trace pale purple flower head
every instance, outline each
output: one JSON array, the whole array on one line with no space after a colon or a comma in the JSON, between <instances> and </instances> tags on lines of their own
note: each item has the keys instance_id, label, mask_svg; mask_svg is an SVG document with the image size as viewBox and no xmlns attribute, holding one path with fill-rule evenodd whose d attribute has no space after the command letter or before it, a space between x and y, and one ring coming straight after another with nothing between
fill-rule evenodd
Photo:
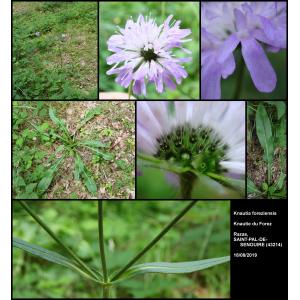
<instances>
[{"instance_id":1,"label":"pale purple flower head","mask_svg":"<svg viewBox=\"0 0 300 300\"><path fill-rule=\"evenodd\" d=\"M187 77L187 73L182 63L190 61L192 57L176 58L173 53L174 48L179 48L187 54L191 54L190 51L182 47L183 43L190 41L190 39L184 39L191 34L191 29L180 29L180 21L170 23L173 16L171 15L166 19L164 23L158 26L153 18L144 18L141 14L135 23L131 18L126 23L125 28L119 28L119 32L111 36L108 41L108 50L115 53L107 58L107 63L114 66L107 72L108 75L117 74L116 82L127 89L132 81L133 83L133 93L139 95L141 94L146 95L146 83L154 83L158 93L162 93L166 87L172 89L176 89L176 84L180 84L183 78Z\"/></svg>"},{"instance_id":2,"label":"pale purple flower head","mask_svg":"<svg viewBox=\"0 0 300 300\"><path fill-rule=\"evenodd\" d=\"M201 99L221 99L221 78L225 79L234 72L236 66L233 53L237 46L241 43L241 52L246 65L255 86L261 92L272 92L276 86L277 79L276 74L264 51L263 44L266 50L272 52L277 52L281 49L286 48L286 2L201 2Z\"/></svg>"}]
</instances>

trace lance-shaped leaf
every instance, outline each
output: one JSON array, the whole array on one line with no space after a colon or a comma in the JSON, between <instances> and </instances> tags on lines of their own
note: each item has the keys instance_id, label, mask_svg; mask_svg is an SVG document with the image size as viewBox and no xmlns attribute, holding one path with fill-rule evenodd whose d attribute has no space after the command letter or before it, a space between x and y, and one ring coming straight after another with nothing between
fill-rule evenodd
<instances>
[{"instance_id":1,"label":"lance-shaped leaf","mask_svg":"<svg viewBox=\"0 0 300 300\"><path fill-rule=\"evenodd\" d=\"M84 183L89 192L94 195L96 194L98 189L97 190L97 186L92 176L85 170L84 171L82 175L84 180Z\"/></svg>"},{"instance_id":2,"label":"lance-shaped leaf","mask_svg":"<svg viewBox=\"0 0 300 300\"><path fill-rule=\"evenodd\" d=\"M277 118L278 120L283 116L285 115L286 107L285 103L282 101L266 101L267 104L268 102L268 104L276 106L277 112Z\"/></svg>"},{"instance_id":3,"label":"lance-shaped leaf","mask_svg":"<svg viewBox=\"0 0 300 300\"><path fill-rule=\"evenodd\" d=\"M60 164L63 161L64 157L64 156L60 158L54 163L54 164L46 173L46 174L39 182L37 188L38 193L41 194L45 193L47 189L48 189L52 182L56 171L57 171Z\"/></svg>"},{"instance_id":4,"label":"lance-shaped leaf","mask_svg":"<svg viewBox=\"0 0 300 300\"><path fill-rule=\"evenodd\" d=\"M268 184L272 183L271 182L271 170L273 158L274 150L274 139L272 133L272 128L270 119L264 106L262 103L260 103L257 110L256 117L256 132L261 145L264 150L264 159L266 162L268 166L267 170L268 172Z\"/></svg>"},{"instance_id":5,"label":"lance-shaped leaf","mask_svg":"<svg viewBox=\"0 0 300 300\"><path fill-rule=\"evenodd\" d=\"M53 123L59 127L59 128L65 132L67 132L67 130L66 126L65 121L56 116L56 113L54 109L53 108L49 108L49 116Z\"/></svg>"},{"instance_id":6,"label":"lance-shaped leaf","mask_svg":"<svg viewBox=\"0 0 300 300\"><path fill-rule=\"evenodd\" d=\"M87 189L91 194L95 195L97 192L97 186L92 176L85 165L80 156L77 154L75 158L75 167L74 176L76 180L79 180L81 176Z\"/></svg>"},{"instance_id":7,"label":"lance-shaped leaf","mask_svg":"<svg viewBox=\"0 0 300 300\"><path fill-rule=\"evenodd\" d=\"M82 141L80 144L92 147L99 148L103 148L108 147L108 144L104 143L100 142L102 141L92 140L85 140L87 141Z\"/></svg>"},{"instance_id":8,"label":"lance-shaped leaf","mask_svg":"<svg viewBox=\"0 0 300 300\"><path fill-rule=\"evenodd\" d=\"M114 154L107 152L103 152L98 150L94 148L92 148L86 145L84 145L84 146L92 151L98 156L104 159L105 160L110 161L114 159Z\"/></svg>"},{"instance_id":9,"label":"lance-shaped leaf","mask_svg":"<svg viewBox=\"0 0 300 300\"><path fill-rule=\"evenodd\" d=\"M80 180L80 176L84 170L84 164L80 156L77 154L75 158L75 167L74 174L75 180Z\"/></svg>"},{"instance_id":10,"label":"lance-shaped leaf","mask_svg":"<svg viewBox=\"0 0 300 300\"><path fill-rule=\"evenodd\" d=\"M101 109L100 107L97 107L93 108L85 113L84 117L80 120L80 124L78 128L77 129L77 130L87 123L88 122L93 118L96 116L101 114Z\"/></svg>"},{"instance_id":11,"label":"lance-shaped leaf","mask_svg":"<svg viewBox=\"0 0 300 300\"><path fill-rule=\"evenodd\" d=\"M85 113L85 115L83 119L82 121L81 119L81 122L86 121L86 122L92 119L93 117L101 114L101 109L98 105L98 107L93 108Z\"/></svg>"},{"instance_id":12,"label":"lance-shaped leaf","mask_svg":"<svg viewBox=\"0 0 300 300\"><path fill-rule=\"evenodd\" d=\"M283 117L280 122L280 123L276 128L276 141L280 147L281 147L285 148L286 146L287 139L286 136L287 132L286 131L286 117Z\"/></svg>"},{"instance_id":13,"label":"lance-shaped leaf","mask_svg":"<svg viewBox=\"0 0 300 300\"><path fill-rule=\"evenodd\" d=\"M261 192L256 186L253 181L251 181L248 177L247 180L247 193L253 193L260 194Z\"/></svg>"},{"instance_id":14,"label":"lance-shaped leaf","mask_svg":"<svg viewBox=\"0 0 300 300\"><path fill-rule=\"evenodd\" d=\"M39 246L29 243L18 238L13 238L13 247L15 247L23 250L33 255L43 259L60 265L68 268L91 280L98 282L97 280L92 277L80 268L77 264L77 263L64 256L53 251L48 250ZM99 273L98 272L99 278L99 282L102 277L103 276Z\"/></svg>"},{"instance_id":15,"label":"lance-shaped leaf","mask_svg":"<svg viewBox=\"0 0 300 300\"><path fill-rule=\"evenodd\" d=\"M274 148L274 142L272 134L272 128L270 120L266 110L263 104L261 103L260 103L257 110L256 117L256 132L261 145L264 150L265 156L267 163L271 163L273 158Z\"/></svg>"},{"instance_id":16,"label":"lance-shaped leaf","mask_svg":"<svg viewBox=\"0 0 300 300\"><path fill-rule=\"evenodd\" d=\"M119 282L134 276L141 275L147 273L161 273L170 274L189 273L206 269L230 261L230 255L225 257L221 257L196 261L184 262L173 263L163 262L154 262L135 265L131 267L120 276L115 282ZM112 278L117 273L113 273L110 278Z\"/></svg>"}]
</instances>

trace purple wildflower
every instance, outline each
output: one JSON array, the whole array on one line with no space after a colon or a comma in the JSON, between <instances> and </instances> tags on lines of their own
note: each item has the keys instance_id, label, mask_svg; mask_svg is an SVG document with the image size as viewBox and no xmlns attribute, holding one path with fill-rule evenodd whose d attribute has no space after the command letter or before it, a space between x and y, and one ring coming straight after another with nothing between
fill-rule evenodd
<instances>
[{"instance_id":1,"label":"purple wildflower","mask_svg":"<svg viewBox=\"0 0 300 300\"><path fill-rule=\"evenodd\" d=\"M233 52L241 42L241 52L248 70L255 86L261 92L272 92L276 86L277 79L276 74L264 51L261 42L265 45L267 51L273 52L277 52L281 49L286 48L286 2L201 2L201 99L221 99L221 78L225 79L234 72L236 67Z\"/></svg>"},{"instance_id":2,"label":"purple wildflower","mask_svg":"<svg viewBox=\"0 0 300 300\"><path fill-rule=\"evenodd\" d=\"M124 29L120 28L118 34L112 35L107 42L108 46L108 50L115 53L107 58L107 63L114 66L107 72L108 75L117 74L116 82L127 89L132 81L133 83L133 93L138 95L141 94L146 95L146 83L154 83L158 93L163 93L165 85L171 89L175 89L176 85L174 79L178 85L188 75L181 63L191 61L191 57L176 58L171 51L175 48L179 48L187 54L191 54L190 51L182 47L183 43L190 41L190 39L183 39L192 33L190 29L180 29L180 21L174 21L170 26L169 24L173 16L169 16L162 25L158 26L153 18L144 18L141 14L135 23L132 19L127 21Z\"/></svg>"}]
</instances>

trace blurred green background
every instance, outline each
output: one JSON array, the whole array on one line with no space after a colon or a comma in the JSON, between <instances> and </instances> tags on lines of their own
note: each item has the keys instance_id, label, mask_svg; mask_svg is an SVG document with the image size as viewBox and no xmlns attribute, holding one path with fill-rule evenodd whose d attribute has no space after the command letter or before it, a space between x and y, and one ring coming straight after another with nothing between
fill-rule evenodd
<instances>
[{"instance_id":1,"label":"blurred green background","mask_svg":"<svg viewBox=\"0 0 300 300\"><path fill-rule=\"evenodd\" d=\"M99 24L100 28L99 32L100 36L99 54L100 58L99 69L99 81L100 91L119 91L128 92L113 80L117 77L114 75L106 75L107 70L111 68L106 62L106 58L114 53L107 50L107 41L111 35L115 34L117 30L117 26L124 28L127 20L131 17L136 21L140 13L145 16L150 15L155 18L158 25L162 24L168 15L172 14L174 19L182 21L180 28L190 28L192 33L188 38L192 38L192 41L184 44L184 47L192 51L192 62L184 63L185 68L189 74L187 78L183 80L181 85L177 86L176 90L172 91L168 89L162 94L157 93L153 84L147 86L147 96L140 95L136 98L143 99L199 99L199 9L199 2L100 2L100 20ZM179 56L186 56L186 54L182 55L181 51L177 51Z\"/></svg>"},{"instance_id":2,"label":"blurred green background","mask_svg":"<svg viewBox=\"0 0 300 300\"><path fill-rule=\"evenodd\" d=\"M138 262L163 261L180 261L197 260L229 255L230 248L229 213L229 202L223 201L199 201L169 233L149 252ZM188 203L181 201L104 201L104 231L108 268L110 272L123 266L155 236ZM227 263L201 271L188 274L149 274L136 277L121 283L113 291L112 297L125 298L135 297L140 298L148 297L179 298L183 297L190 298L228 298L230 291L230 265ZM13 249L13 298L81 298L86 297L99 298L101 294L99 286L86 280L70 270L32 256L19 249ZM100 263L98 246L97 211L97 202L89 201L80 202L76 201L27 201L31 208L49 225L52 230L86 262L99 269ZM56 244L22 208L19 203L13 202L13 235L24 240L63 254Z\"/></svg>"},{"instance_id":3,"label":"blurred green background","mask_svg":"<svg viewBox=\"0 0 300 300\"><path fill-rule=\"evenodd\" d=\"M240 72L241 64L241 58L240 47L235 52L235 59L237 67L233 75L228 77L227 79L221 81L222 87L222 99L235 99L234 95L235 95L237 86L242 78L241 87L238 99L245 99L249 100L253 99L257 100L262 99L260 100L287 99L287 88L286 84L287 80L286 59L286 50L283 50L277 53L264 52L267 54L269 60L272 65L277 76L277 82L276 87L273 92L269 93L263 93L258 91L254 85L246 66L244 64L244 72L241 78Z\"/></svg>"}]
</instances>

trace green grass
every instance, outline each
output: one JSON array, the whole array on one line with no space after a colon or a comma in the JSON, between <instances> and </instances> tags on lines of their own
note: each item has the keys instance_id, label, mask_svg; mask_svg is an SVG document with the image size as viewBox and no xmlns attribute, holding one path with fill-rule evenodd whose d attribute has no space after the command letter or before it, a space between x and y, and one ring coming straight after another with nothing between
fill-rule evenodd
<instances>
[{"instance_id":1,"label":"green grass","mask_svg":"<svg viewBox=\"0 0 300 300\"><path fill-rule=\"evenodd\" d=\"M147 96L138 96L139 99L147 98L148 99L199 99L199 3L197 2L117 2L100 2L100 45L99 54L100 58L99 71L99 83L100 91L106 92L117 91L128 92L115 82L115 76L109 76L105 73L112 67L106 64L106 58L112 54L107 48L107 41L111 35L115 34L118 26L124 28L126 21L132 16L135 21L140 14L150 15L156 19L157 24L162 24L167 16L172 14L176 20L181 20L181 28L190 28L192 32L190 38L193 40L184 44L185 47L192 51L192 62L184 64L189 75L183 80L181 85L177 86L176 90L172 91L167 89L164 93L160 94L157 93L153 84L147 86Z\"/></svg>"},{"instance_id":2,"label":"green grass","mask_svg":"<svg viewBox=\"0 0 300 300\"><path fill-rule=\"evenodd\" d=\"M72 101L14 101L13 108L13 197L19 199L34 199L38 198L55 199L118 198L134 198L134 151L135 147L134 126L134 103L124 101L120 102ZM55 135L65 136L53 122L49 115L50 108L54 108L58 117L65 122L68 135L74 135L76 143L85 140L100 142L106 147L98 149L105 154L99 155L84 147L74 148L69 148L68 144L55 137ZM44 190L39 188L41 180L48 175L49 170L61 156L65 158L60 164L49 187ZM76 179L76 150L80 156L85 166L85 173L81 173L80 177ZM100 113L95 116L83 126L78 128L79 123L87 113L100 108ZM88 174L95 183L97 192L92 193L87 184L85 178Z\"/></svg>"},{"instance_id":3,"label":"green grass","mask_svg":"<svg viewBox=\"0 0 300 300\"><path fill-rule=\"evenodd\" d=\"M172 262L194 260L228 255L230 250L229 211L229 203L225 201L199 201L184 217L158 244L141 259L139 263L154 261L168 261ZM109 273L123 266L139 251L187 204L183 201L104 201L104 230L107 264ZM226 263L206 270L189 274L147 274L123 282L112 292L112 297L125 298L175 298L228 298L230 291L230 265ZM65 268L44 261L29 255L18 249L13 249L13 298L101 298L101 288L95 284L88 282L78 275ZM30 207L46 222L52 230L88 264L99 269L100 265L97 224L97 203L90 201L79 202L71 201L44 201L40 202L29 203ZM55 243L33 220L15 200L13 204L13 235L26 241L64 254Z\"/></svg>"},{"instance_id":4,"label":"green grass","mask_svg":"<svg viewBox=\"0 0 300 300\"><path fill-rule=\"evenodd\" d=\"M93 2L13 2L13 99L20 99L57 99L97 99L97 3Z\"/></svg>"}]
</instances>

